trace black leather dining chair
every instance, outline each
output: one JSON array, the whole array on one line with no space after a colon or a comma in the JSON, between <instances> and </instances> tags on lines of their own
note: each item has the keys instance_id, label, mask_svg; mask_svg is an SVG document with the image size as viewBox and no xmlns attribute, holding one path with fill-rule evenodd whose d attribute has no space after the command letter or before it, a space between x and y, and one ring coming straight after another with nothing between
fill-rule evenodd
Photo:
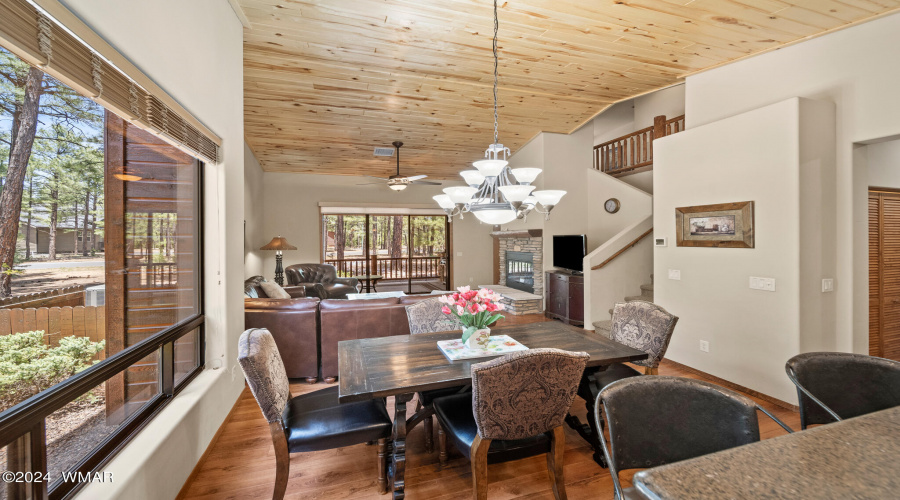
<instances>
[{"instance_id":1,"label":"black leather dining chair","mask_svg":"<svg viewBox=\"0 0 900 500\"><path fill-rule=\"evenodd\" d=\"M570 352L554 349L539 348L509 354L487 362L472 365L472 394L459 394L436 399L433 404L439 423L440 461L443 466L447 458L447 445L448 439L472 463L473 495L476 500L487 500L488 464L546 454L553 492L557 500L566 498L563 468L565 441L562 424L575 396L578 381L590 356L583 352Z\"/></svg>"},{"instance_id":2,"label":"black leather dining chair","mask_svg":"<svg viewBox=\"0 0 900 500\"><path fill-rule=\"evenodd\" d=\"M797 355L788 360L785 367L788 376L797 388L802 429L806 429L808 425L829 423L893 407L900 406L900 362L861 354L832 352L813 352Z\"/></svg>"},{"instance_id":3,"label":"black leather dining chair","mask_svg":"<svg viewBox=\"0 0 900 500\"><path fill-rule=\"evenodd\" d=\"M789 432L792 430L747 397L714 384L699 380L667 376L629 378L610 384L601 390L595 408L594 418L599 422L603 410L609 434L609 443L600 435L600 441L613 481L617 500L626 498L617 474L623 470L653 467L700 456L758 441L761 437L756 410L762 411Z\"/></svg>"},{"instance_id":4,"label":"black leather dining chair","mask_svg":"<svg viewBox=\"0 0 900 500\"><path fill-rule=\"evenodd\" d=\"M276 478L272 500L282 500L286 491L290 465L290 453L306 452L338 448L377 440L378 482L380 493L387 493L387 440L392 430L392 424L383 399L341 404L338 400L338 390L336 386L291 398L289 381L272 334L267 329L248 329L239 338L238 359L252 393L269 425L276 458Z\"/></svg>"}]
</instances>

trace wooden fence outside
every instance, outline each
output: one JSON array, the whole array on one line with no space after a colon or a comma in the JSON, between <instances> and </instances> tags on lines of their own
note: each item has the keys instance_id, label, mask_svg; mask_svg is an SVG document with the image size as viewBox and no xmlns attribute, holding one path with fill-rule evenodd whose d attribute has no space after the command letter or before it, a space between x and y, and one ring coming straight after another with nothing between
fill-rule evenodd
<instances>
[{"instance_id":1,"label":"wooden fence outside","mask_svg":"<svg viewBox=\"0 0 900 500\"><path fill-rule=\"evenodd\" d=\"M43 308L68 306L72 307L84 305L84 285L75 285L41 292L37 292L19 295L0 299L0 309L17 308Z\"/></svg>"},{"instance_id":2,"label":"wooden fence outside","mask_svg":"<svg viewBox=\"0 0 900 500\"><path fill-rule=\"evenodd\" d=\"M0 309L0 335L5 335L33 331L43 331L45 344L52 346L58 346L60 338L70 336L86 337L95 342L105 340L105 306L82 306L66 307L50 307L19 309ZM105 349L98 354L97 359L105 359Z\"/></svg>"}]
</instances>

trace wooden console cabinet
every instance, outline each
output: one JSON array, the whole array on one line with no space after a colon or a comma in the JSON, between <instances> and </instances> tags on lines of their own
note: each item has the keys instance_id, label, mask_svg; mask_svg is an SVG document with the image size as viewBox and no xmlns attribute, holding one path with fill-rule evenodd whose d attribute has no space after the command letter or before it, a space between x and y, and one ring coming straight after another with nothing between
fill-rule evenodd
<instances>
[{"instance_id":1,"label":"wooden console cabinet","mask_svg":"<svg viewBox=\"0 0 900 500\"><path fill-rule=\"evenodd\" d=\"M571 325L580 326L584 324L584 276L562 271L547 271L545 275L545 316L550 318L559 319Z\"/></svg>"}]
</instances>

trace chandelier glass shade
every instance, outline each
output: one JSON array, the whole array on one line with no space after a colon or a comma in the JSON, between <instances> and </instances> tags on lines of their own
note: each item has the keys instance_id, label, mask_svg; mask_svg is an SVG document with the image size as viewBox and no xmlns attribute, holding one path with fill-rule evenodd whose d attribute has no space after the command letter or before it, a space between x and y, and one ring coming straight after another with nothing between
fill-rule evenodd
<instances>
[{"instance_id":1,"label":"chandelier glass shade","mask_svg":"<svg viewBox=\"0 0 900 500\"><path fill-rule=\"evenodd\" d=\"M458 214L462 219L464 212L471 212L482 222L494 225L505 224L517 219L523 219L533 210L543 214L548 218L550 212L567 192L559 190L546 190L536 191L532 184L542 171L538 168L521 168L511 169L508 164L509 149L499 143L498 94L498 27L497 0L493 0L494 30L493 44L494 76L493 89L494 109L494 142L488 146L483 159L473 162L474 170L465 170L460 173L467 185L444 188L444 194L432 197L451 219Z\"/></svg>"}]
</instances>

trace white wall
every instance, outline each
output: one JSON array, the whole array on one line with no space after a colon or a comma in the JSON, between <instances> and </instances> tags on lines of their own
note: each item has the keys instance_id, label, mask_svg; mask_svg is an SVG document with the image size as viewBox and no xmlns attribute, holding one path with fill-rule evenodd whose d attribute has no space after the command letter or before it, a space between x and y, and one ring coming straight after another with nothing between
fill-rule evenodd
<instances>
[{"instance_id":1,"label":"white wall","mask_svg":"<svg viewBox=\"0 0 900 500\"><path fill-rule=\"evenodd\" d=\"M284 266L307 262L320 262L320 202L339 202L357 204L388 204L399 207L438 208L431 196L442 193L442 188L451 185L462 185L462 181L443 181L443 186L413 185L401 192L393 191L382 184L360 186L373 180L362 177L267 172L263 177L263 230L247 243L253 248L259 248L278 235L282 235L299 250L285 251L283 258ZM451 225L453 256L451 277L454 286L487 284L492 282L493 244L490 225L482 224L472 214L466 214L464 220L455 217ZM262 252L262 274L270 279L274 276L275 260L274 252Z\"/></svg>"},{"instance_id":2,"label":"white wall","mask_svg":"<svg viewBox=\"0 0 900 500\"><path fill-rule=\"evenodd\" d=\"M854 168L854 143L900 135L900 101L896 90L900 85L900 65L896 64L892 48L900 45L900 14L894 14L817 38L689 77L686 86L686 120L690 128L796 96L835 102L837 125L835 140L836 159L835 226L837 244L835 252L837 271L835 275L837 350L868 353L867 187L868 179L864 168Z\"/></svg>"},{"instance_id":3,"label":"white wall","mask_svg":"<svg viewBox=\"0 0 900 500\"><path fill-rule=\"evenodd\" d=\"M834 348L834 324L828 315L833 308L834 294L822 294L820 279L833 276L834 260L828 249L834 247L833 233L828 227L833 217L833 184L829 185L834 169L833 138L834 123L832 103L794 98L691 129L655 141L654 237L668 237L668 247L655 247L655 302L680 317L666 357L771 396L796 404L796 392L784 373L784 361L801 351ZM755 202L755 249L676 247L675 207L749 201ZM751 275L776 279L775 293L748 289ZM667 279L669 269L681 270L680 281ZM710 343L709 353L698 350L701 339Z\"/></svg>"},{"instance_id":4,"label":"white wall","mask_svg":"<svg viewBox=\"0 0 900 500\"><path fill-rule=\"evenodd\" d=\"M115 483L91 483L78 494L80 498L119 498L131 500L174 498L245 385L239 371L235 374L237 339L243 328L242 295L243 263L242 240L244 159L243 128L242 27L227 2L219 0L157 0L153 2L123 2L115 0L63 0L67 6L214 132L223 139L222 164L207 166L205 172L205 255L206 369L135 437L103 470L114 473ZM177 36L159 37L160 27ZM221 364L221 369L211 369L216 362Z\"/></svg>"},{"instance_id":5,"label":"white wall","mask_svg":"<svg viewBox=\"0 0 900 500\"><path fill-rule=\"evenodd\" d=\"M867 155L867 165L868 186L873 187L893 188L895 189L900 188L900 140L893 140L864 146L864 150Z\"/></svg>"},{"instance_id":6,"label":"white wall","mask_svg":"<svg viewBox=\"0 0 900 500\"><path fill-rule=\"evenodd\" d=\"M265 193L263 185L263 172L259 163L249 146L245 143L244 148L244 278L263 274L263 255L259 248L269 240L259 245L255 244L265 239L264 231L264 201Z\"/></svg>"}]
</instances>

